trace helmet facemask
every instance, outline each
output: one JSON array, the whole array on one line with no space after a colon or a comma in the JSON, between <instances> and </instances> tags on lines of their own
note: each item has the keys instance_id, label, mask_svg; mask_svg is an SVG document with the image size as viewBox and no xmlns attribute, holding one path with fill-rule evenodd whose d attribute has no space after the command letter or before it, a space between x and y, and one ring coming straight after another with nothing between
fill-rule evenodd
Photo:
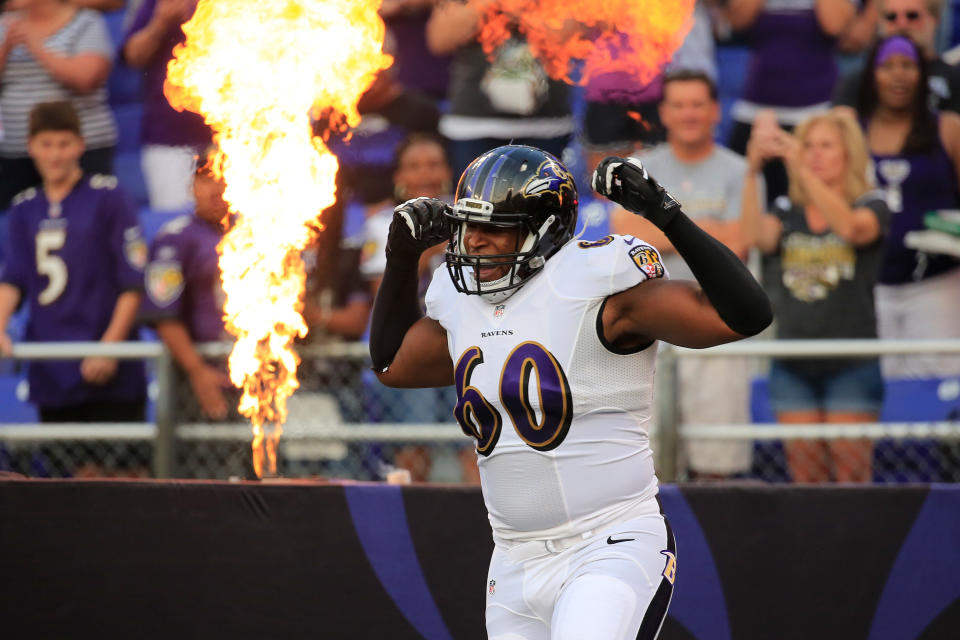
<instances>
[{"instance_id":1,"label":"helmet facemask","mask_svg":"<svg viewBox=\"0 0 960 640\"><path fill-rule=\"evenodd\" d=\"M540 244L556 218L551 214L538 229L528 214L500 212L492 215L493 205L488 202L470 198L462 198L453 207L450 216L454 221L454 233L451 238L446 256L448 271L456 289L462 293L479 295L488 302L497 303L508 298L546 263L540 252ZM477 224L519 229L513 252L496 254L470 254L464 242L468 226ZM494 280L485 281L479 280L478 269L492 267L507 267L506 273Z\"/></svg>"}]
</instances>

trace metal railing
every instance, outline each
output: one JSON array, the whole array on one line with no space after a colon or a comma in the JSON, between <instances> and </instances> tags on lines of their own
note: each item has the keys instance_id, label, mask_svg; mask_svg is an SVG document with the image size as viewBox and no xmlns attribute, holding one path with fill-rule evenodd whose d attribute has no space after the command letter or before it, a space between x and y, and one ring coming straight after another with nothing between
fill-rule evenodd
<instances>
[{"instance_id":1,"label":"metal railing","mask_svg":"<svg viewBox=\"0 0 960 640\"><path fill-rule=\"evenodd\" d=\"M773 430L769 424L681 424L677 402L681 393L677 370L679 359L737 356L764 358L868 357L892 354L960 354L960 341L932 340L890 342L871 340L750 340L702 350L685 349L662 343L657 364L657 398L655 436L660 441L654 451L659 476L665 481L677 481L680 442L686 438L753 441L868 438L873 439L929 438L949 441L960 439L960 423L951 421L853 424L801 424L779 425ZM20 443L65 440L120 440L152 443L152 474L158 478L174 476L176 441L222 441L249 442L251 432L247 424L224 424L176 423L173 359L160 342L101 343L97 342L58 343L15 343L13 360L81 359L90 356L151 361L154 370L155 392L155 419L153 423L107 424L0 424L0 442ZM389 421L375 423L325 418L322 414L288 424L281 444L294 454L307 455L320 443L438 443L469 444L459 428L451 422L400 423ZM364 343L331 343L306 346L299 350L302 358L344 358L366 363L369 354ZM204 356L219 357L229 354L231 343L209 343L197 347Z\"/></svg>"},{"instance_id":2,"label":"metal railing","mask_svg":"<svg viewBox=\"0 0 960 640\"><path fill-rule=\"evenodd\" d=\"M887 355L942 354L960 354L960 340L911 340L891 341L864 339L825 339L821 340L749 340L698 350L662 343L658 354L657 373L657 430L660 440L658 450L654 452L659 476L666 481L674 481L678 479L677 467L679 444L682 438L708 437L712 439L749 440L775 440L790 439L803 440L867 438L874 440L884 438L894 439L921 438L960 439L960 422L952 421L933 422L859 423L829 424L818 423L779 425L773 430L769 424L683 424L679 419L679 399L678 360L682 358L740 357L787 358L802 359L832 357L866 358Z\"/></svg>"},{"instance_id":3,"label":"metal railing","mask_svg":"<svg viewBox=\"0 0 960 640\"><path fill-rule=\"evenodd\" d=\"M81 423L0 423L0 442L20 443L72 441L121 440L127 442L150 442L153 448L152 475L158 478L174 477L175 466L174 453L175 441L223 441L250 442L252 429L248 423L176 423L175 416L174 364L171 355L160 342L62 342L40 343L21 342L14 345L11 359L23 361L46 360L77 360L88 357L107 357L122 360L141 360L151 363L154 373L154 422L97 424ZM451 421L443 423L343 422L338 419L326 421L322 415L315 420L286 425L281 445L292 454L312 451L311 446L320 443L362 443L374 441L392 443L466 443L463 432ZM365 343L332 342L325 344L305 345L297 350L301 358L350 358L367 362L369 350ZM230 342L197 344L196 348L201 355L215 358L228 356L232 347Z\"/></svg>"}]
</instances>

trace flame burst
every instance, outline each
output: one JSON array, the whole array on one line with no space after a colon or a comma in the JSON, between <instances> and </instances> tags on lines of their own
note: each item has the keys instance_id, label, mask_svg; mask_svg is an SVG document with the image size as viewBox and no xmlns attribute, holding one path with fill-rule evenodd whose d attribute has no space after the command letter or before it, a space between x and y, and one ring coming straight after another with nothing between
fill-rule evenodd
<instances>
[{"instance_id":1,"label":"flame burst","mask_svg":"<svg viewBox=\"0 0 960 640\"><path fill-rule=\"evenodd\" d=\"M680 45L692 26L695 0L493 0L482 16L480 39L487 53L491 53L515 31L524 35L532 51L542 62L546 71L551 77L573 83L571 61L582 61L577 82L584 84L597 74L616 72L628 74L644 85L648 84L658 75Z\"/></svg>"},{"instance_id":2,"label":"flame burst","mask_svg":"<svg viewBox=\"0 0 960 640\"><path fill-rule=\"evenodd\" d=\"M214 130L218 150L213 162L214 173L226 181L225 199L236 216L217 250L226 300L224 311L227 328L237 339L229 360L230 380L244 391L238 409L253 422L254 467L261 477L267 456L270 473L276 474L276 448L286 416L286 401L299 385L295 373L300 360L293 350L293 340L308 333L301 313L306 274L300 254L322 228L320 212L334 203L337 159L312 132L310 114L343 126L357 126L360 117L355 106L378 72L393 62L382 50L385 27L377 12L381 0L200 0L193 18L183 26L187 41L175 49L164 91L172 106L200 113Z\"/></svg>"}]
</instances>

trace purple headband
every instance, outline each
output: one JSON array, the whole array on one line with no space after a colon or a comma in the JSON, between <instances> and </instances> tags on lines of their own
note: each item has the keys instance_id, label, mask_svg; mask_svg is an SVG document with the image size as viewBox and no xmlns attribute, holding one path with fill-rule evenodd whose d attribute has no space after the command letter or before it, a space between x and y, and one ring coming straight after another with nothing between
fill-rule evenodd
<instances>
[{"instance_id":1,"label":"purple headband","mask_svg":"<svg viewBox=\"0 0 960 640\"><path fill-rule=\"evenodd\" d=\"M880 47L877 53L875 66L880 66L893 55L903 55L918 63L918 57L916 49L912 42L903 36L892 36L885 41Z\"/></svg>"}]
</instances>

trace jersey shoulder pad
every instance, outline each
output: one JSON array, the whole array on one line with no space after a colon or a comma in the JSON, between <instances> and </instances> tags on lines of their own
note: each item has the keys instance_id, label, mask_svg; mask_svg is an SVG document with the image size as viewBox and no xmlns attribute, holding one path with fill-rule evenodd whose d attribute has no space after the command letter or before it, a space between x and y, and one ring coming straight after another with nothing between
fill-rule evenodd
<instances>
[{"instance_id":1,"label":"jersey shoulder pad","mask_svg":"<svg viewBox=\"0 0 960 640\"><path fill-rule=\"evenodd\" d=\"M95 174L89 177L89 184L92 189L99 190L115 190L118 185L118 181L116 177L112 175L99 174Z\"/></svg>"},{"instance_id":2,"label":"jersey shoulder pad","mask_svg":"<svg viewBox=\"0 0 960 640\"><path fill-rule=\"evenodd\" d=\"M32 200L38 196L38 189L35 187L31 187L16 194L12 200L12 207L28 201Z\"/></svg>"},{"instance_id":3,"label":"jersey shoulder pad","mask_svg":"<svg viewBox=\"0 0 960 640\"><path fill-rule=\"evenodd\" d=\"M553 259L561 258L550 274L554 288L562 296L574 298L592 298L605 297L627 289L646 280L667 277L667 272L659 253L653 246L632 236L611 234L597 240L572 242Z\"/></svg>"}]
</instances>

